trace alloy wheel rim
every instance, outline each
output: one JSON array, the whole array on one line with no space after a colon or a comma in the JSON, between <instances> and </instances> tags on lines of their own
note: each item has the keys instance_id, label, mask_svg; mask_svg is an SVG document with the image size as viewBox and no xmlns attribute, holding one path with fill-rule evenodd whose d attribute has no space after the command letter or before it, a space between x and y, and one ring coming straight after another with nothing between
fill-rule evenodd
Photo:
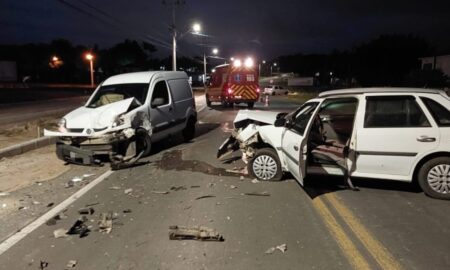
<instances>
[{"instance_id":1,"label":"alloy wheel rim","mask_svg":"<svg viewBox=\"0 0 450 270\"><path fill-rule=\"evenodd\" d=\"M254 161L253 162L253 171L255 175L258 178L263 180L267 180L271 179L276 175L277 171L277 164L273 157L266 155L261 155L257 157L256 157Z\"/></svg>"},{"instance_id":2,"label":"alloy wheel rim","mask_svg":"<svg viewBox=\"0 0 450 270\"><path fill-rule=\"evenodd\" d=\"M435 166L428 172L427 179L428 185L435 191L442 194L450 194L450 164L440 164Z\"/></svg>"}]
</instances>

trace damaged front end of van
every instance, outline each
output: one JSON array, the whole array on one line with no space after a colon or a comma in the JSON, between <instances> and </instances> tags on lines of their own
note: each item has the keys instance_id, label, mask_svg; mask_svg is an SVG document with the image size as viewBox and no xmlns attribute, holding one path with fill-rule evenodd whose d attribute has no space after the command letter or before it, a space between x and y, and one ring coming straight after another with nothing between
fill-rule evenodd
<instances>
[{"instance_id":1,"label":"damaged front end of van","mask_svg":"<svg viewBox=\"0 0 450 270\"><path fill-rule=\"evenodd\" d=\"M51 137L58 137L56 148L57 157L65 162L84 165L101 165L103 160L108 157L111 162L111 167L115 169L135 163L140 157L149 153L151 146L150 137L152 133L152 129L149 116L146 111L141 109L142 105L139 100L133 97L125 99L120 98L116 100L111 99L115 97L111 95L103 97L103 101L92 101L64 116L59 122L57 131L44 130L44 135Z\"/></svg>"}]
</instances>

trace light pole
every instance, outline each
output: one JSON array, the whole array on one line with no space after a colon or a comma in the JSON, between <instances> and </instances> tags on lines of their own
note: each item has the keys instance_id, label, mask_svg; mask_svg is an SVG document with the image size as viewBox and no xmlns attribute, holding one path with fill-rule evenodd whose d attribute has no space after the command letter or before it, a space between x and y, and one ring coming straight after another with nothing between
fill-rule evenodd
<instances>
[{"instance_id":1,"label":"light pole","mask_svg":"<svg viewBox=\"0 0 450 270\"><path fill-rule=\"evenodd\" d=\"M91 87L94 87L94 78L93 61L94 57L91 53L87 53L85 56L85 57L90 63L90 75L91 83Z\"/></svg>"},{"instance_id":2,"label":"light pole","mask_svg":"<svg viewBox=\"0 0 450 270\"><path fill-rule=\"evenodd\" d=\"M263 59L262 63L259 63L258 68L258 77L260 77L261 73L261 64L265 64L267 62L264 60Z\"/></svg>"},{"instance_id":3,"label":"light pole","mask_svg":"<svg viewBox=\"0 0 450 270\"><path fill-rule=\"evenodd\" d=\"M185 34L190 33L196 33L198 34L201 30L201 26L199 23L195 23L192 25L192 29L191 29L184 33L178 36L174 23L172 26L172 40L173 44L172 53L172 65L173 69L171 70L176 71L177 69L176 58L177 42L177 38L182 38Z\"/></svg>"},{"instance_id":4,"label":"light pole","mask_svg":"<svg viewBox=\"0 0 450 270\"><path fill-rule=\"evenodd\" d=\"M275 64L274 62L272 66L271 64L270 71L271 71L270 74L272 77L273 73L272 75L273 71L273 69L272 71L273 67L277 67L277 63L275 61Z\"/></svg>"}]
</instances>

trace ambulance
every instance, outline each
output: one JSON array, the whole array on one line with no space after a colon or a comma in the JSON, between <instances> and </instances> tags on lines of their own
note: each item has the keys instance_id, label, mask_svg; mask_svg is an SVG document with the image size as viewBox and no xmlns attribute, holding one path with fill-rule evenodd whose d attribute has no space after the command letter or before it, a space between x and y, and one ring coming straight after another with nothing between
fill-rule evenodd
<instances>
[{"instance_id":1,"label":"ambulance","mask_svg":"<svg viewBox=\"0 0 450 270\"><path fill-rule=\"evenodd\" d=\"M243 61L240 59L236 59L230 64L224 64L214 68L209 81L206 87L205 94L207 106L210 107L212 102L220 102L225 107L231 107L235 104L243 103L247 103L248 108L253 108L256 101L258 101L260 93L258 73L258 68L254 63L253 58L248 58Z\"/></svg>"}]
</instances>

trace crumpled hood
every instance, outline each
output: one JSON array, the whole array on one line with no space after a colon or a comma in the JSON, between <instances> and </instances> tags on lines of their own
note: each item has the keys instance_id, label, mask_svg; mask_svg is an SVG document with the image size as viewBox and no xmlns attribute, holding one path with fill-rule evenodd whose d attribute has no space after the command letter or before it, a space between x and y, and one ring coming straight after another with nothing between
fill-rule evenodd
<instances>
[{"instance_id":1,"label":"crumpled hood","mask_svg":"<svg viewBox=\"0 0 450 270\"><path fill-rule=\"evenodd\" d=\"M234 123L236 123L245 120L252 120L264 123L273 125L277 117L280 113L280 112L261 111L259 110L240 110L237 115L234 121Z\"/></svg>"},{"instance_id":2,"label":"crumpled hood","mask_svg":"<svg viewBox=\"0 0 450 270\"><path fill-rule=\"evenodd\" d=\"M134 98L129 98L124 100L105 105L97 108L89 108L84 106L76 109L63 117L66 119L66 127L70 129L83 129L87 128L98 129L102 129L111 126L116 117L121 114L127 112Z\"/></svg>"}]
</instances>

